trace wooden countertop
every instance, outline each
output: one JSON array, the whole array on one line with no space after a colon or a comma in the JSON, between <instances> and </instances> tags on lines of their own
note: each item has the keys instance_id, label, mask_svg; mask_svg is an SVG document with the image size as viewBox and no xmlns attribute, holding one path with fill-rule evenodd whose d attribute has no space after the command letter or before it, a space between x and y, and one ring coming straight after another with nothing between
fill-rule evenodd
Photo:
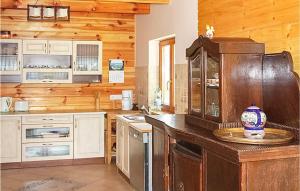
<instances>
[{"instance_id":1,"label":"wooden countertop","mask_svg":"<svg viewBox=\"0 0 300 191\"><path fill-rule=\"evenodd\" d=\"M210 130L203 128L195 127L185 123L185 115L172 115L169 114L165 115L151 115L145 117L147 123L149 123L157 127L164 128L170 137L199 145L211 152L217 153L227 159L236 163L248 161L253 161L273 159L277 159L291 157L300 157L300 148L299 141L295 141L284 145L262 146L242 144L232 143L221 141L216 138Z\"/></svg>"}]
</instances>

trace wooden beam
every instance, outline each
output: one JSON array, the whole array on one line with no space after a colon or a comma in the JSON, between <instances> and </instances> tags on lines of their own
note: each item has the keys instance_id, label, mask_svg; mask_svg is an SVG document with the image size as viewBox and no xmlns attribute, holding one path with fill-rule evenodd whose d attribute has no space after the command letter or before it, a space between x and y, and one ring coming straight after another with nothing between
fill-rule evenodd
<instances>
[{"instance_id":1,"label":"wooden beam","mask_svg":"<svg viewBox=\"0 0 300 191\"><path fill-rule=\"evenodd\" d=\"M121 2L106 2L102 1L82 0L61 0L57 1L49 0L39 0L37 4L50 5L54 5L52 4L59 5L70 6L71 10L71 12L78 12L101 13L120 13L141 14L149 14L150 12L150 5L148 4L143 3ZM27 9L27 5L30 4L35 4L37 0L1 0L1 5L0 5L2 9Z\"/></svg>"}]
</instances>

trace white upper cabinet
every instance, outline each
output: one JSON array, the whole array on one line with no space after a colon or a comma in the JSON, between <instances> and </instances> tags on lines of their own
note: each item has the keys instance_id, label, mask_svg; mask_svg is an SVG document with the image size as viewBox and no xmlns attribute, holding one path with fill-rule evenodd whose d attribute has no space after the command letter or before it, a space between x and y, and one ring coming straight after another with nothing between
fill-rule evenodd
<instances>
[{"instance_id":1,"label":"white upper cabinet","mask_svg":"<svg viewBox=\"0 0 300 191\"><path fill-rule=\"evenodd\" d=\"M72 55L72 41L68 41L44 40L24 40L23 43L23 54L35 54L42 55L40 54L59 55Z\"/></svg>"},{"instance_id":2,"label":"white upper cabinet","mask_svg":"<svg viewBox=\"0 0 300 191\"><path fill-rule=\"evenodd\" d=\"M72 41L56 41L50 40L52 41L48 41L48 53L51 55L72 55Z\"/></svg>"},{"instance_id":3,"label":"white upper cabinet","mask_svg":"<svg viewBox=\"0 0 300 191\"><path fill-rule=\"evenodd\" d=\"M101 75L102 73L102 42L100 41L73 41L73 74L78 75Z\"/></svg>"},{"instance_id":4,"label":"white upper cabinet","mask_svg":"<svg viewBox=\"0 0 300 191\"><path fill-rule=\"evenodd\" d=\"M48 54L48 46L47 48L48 41L46 40L23 40L23 54Z\"/></svg>"},{"instance_id":5,"label":"white upper cabinet","mask_svg":"<svg viewBox=\"0 0 300 191\"><path fill-rule=\"evenodd\" d=\"M21 117L9 116L1 116L0 136L1 140L0 141L1 145L0 146L1 150L0 155L0 163L2 163L21 162Z\"/></svg>"},{"instance_id":6,"label":"white upper cabinet","mask_svg":"<svg viewBox=\"0 0 300 191\"><path fill-rule=\"evenodd\" d=\"M0 39L0 67L1 75L16 75L21 74L22 62L22 40L12 39Z\"/></svg>"},{"instance_id":7,"label":"white upper cabinet","mask_svg":"<svg viewBox=\"0 0 300 191\"><path fill-rule=\"evenodd\" d=\"M74 158L77 159L81 158L85 158L104 157L104 114L75 114L74 117Z\"/></svg>"}]
</instances>

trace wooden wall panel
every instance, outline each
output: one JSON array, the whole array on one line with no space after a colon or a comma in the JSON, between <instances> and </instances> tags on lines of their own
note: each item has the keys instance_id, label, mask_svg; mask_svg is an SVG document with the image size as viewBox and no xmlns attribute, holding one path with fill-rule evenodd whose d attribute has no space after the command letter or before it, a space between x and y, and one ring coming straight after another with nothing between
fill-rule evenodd
<instances>
[{"instance_id":1,"label":"wooden wall panel","mask_svg":"<svg viewBox=\"0 0 300 191\"><path fill-rule=\"evenodd\" d=\"M266 53L277 52L282 52L283 50L290 51L292 54L294 62L294 68L297 73L300 74L300 25L300 0L294 0L228 0L217 1L212 0L199 0L198 15L199 13L199 34L205 34L205 24L213 25L216 31L215 36L249 37L259 42L264 42L266 46Z\"/></svg>"},{"instance_id":2,"label":"wooden wall panel","mask_svg":"<svg viewBox=\"0 0 300 191\"><path fill-rule=\"evenodd\" d=\"M30 110L50 110L73 109L92 109L96 108L96 98L99 93L100 97L100 108L104 109L121 108L121 102L108 100L111 94L119 94L125 89L130 89L135 90L135 14L114 13L82 12L71 12L71 18L70 22L27 22L26 15L26 10L20 9L2 9L1 14L1 30L9 30L13 33L13 38L30 39L61 39L66 40L70 39L75 40L103 40L103 68L102 83L84 84L21 84L1 83L1 96L12 96L16 100L20 99L29 100ZM125 68L125 84L108 84L108 58L121 58L126 61Z\"/></svg>"}]
</instances>

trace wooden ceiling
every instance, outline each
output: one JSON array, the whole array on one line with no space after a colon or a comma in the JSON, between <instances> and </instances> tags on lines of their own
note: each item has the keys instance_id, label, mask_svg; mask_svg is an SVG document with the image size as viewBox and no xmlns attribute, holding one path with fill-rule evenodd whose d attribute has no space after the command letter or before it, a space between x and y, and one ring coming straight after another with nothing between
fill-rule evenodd
<instances>
[{"instance_id":1,"label":"wooden ceiling","mask_svg":"<svg viewBox=\"0 0 300 191\"><path fill-rule=\"evenodd\" d=\"M155 3L169 3L169 0L2 0L0 5L2 10L9 9L26 9L28 4L35 4L54 5L52 4L59 5L70 6L72 12L83 12L106 13L118 13L141 14L150 14L150 4Z\"/></svg>"}]
</instances>

